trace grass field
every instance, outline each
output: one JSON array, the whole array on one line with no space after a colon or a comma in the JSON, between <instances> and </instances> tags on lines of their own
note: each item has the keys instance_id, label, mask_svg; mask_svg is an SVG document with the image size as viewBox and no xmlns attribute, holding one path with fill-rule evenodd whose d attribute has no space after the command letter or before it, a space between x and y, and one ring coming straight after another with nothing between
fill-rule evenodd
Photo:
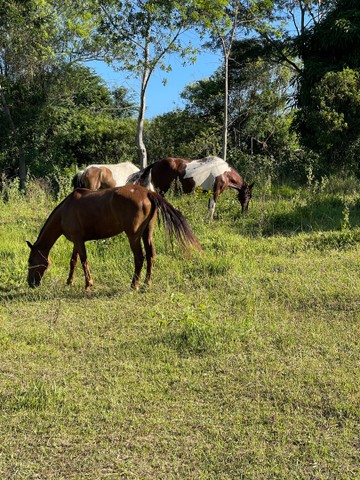
<instances>
[{"instance_id":1,"label":"grass field","mask_svg":"<svg viewBox=\"0 0 360 480\"><path fill-rule=\"evenodd\" d=\"M134 265L125 235L88 245L89 262L94 279L93 292L85 293L82 269L78 266L75 287L65 286L72 247L64 238L58 241L50 253L52 263L39 289L31 290L26 285L28 249L24 240L34 241L41 227L57 202L34 182L24 198L10 185L0 199L0 479L18 479L115 479L333 479L360 479L359 433L360 207L360 183L352 179L340 181L332 180L302 188L273 185L268 181L256 186L248 215L242 216L234 192L226 192L219 201L213 223L206 219L206 199L197 196L169 197L170 202L184 213L204 248L185 256L168 246L161 227L155 230L156 255L152 288L133 293L129 288Z\"/></svg>"}]
</instances>

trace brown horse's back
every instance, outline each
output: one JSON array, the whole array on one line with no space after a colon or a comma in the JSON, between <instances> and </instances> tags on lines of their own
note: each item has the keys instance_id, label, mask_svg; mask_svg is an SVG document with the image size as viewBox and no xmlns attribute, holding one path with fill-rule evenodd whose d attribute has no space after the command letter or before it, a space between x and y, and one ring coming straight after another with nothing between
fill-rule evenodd
<instances>
[{"instance_id":1,"label":"brown horse's back","mask_svg":"<svg viewBox=\"0 0 360 480\"><path fill-rule=\"evenodd\" d=\"M76 238L81 238L85 241L107 238L114 236L124 231L135 234L141 227L144 221L148 222L148 217L152 208L152 204L147 195L148 190L140 186L128 185L127 186L93 191L85 189L77 189L67 198L62 207L61 218L62 227L66 238L72 241Z\"/></svg>"}]
</instances>

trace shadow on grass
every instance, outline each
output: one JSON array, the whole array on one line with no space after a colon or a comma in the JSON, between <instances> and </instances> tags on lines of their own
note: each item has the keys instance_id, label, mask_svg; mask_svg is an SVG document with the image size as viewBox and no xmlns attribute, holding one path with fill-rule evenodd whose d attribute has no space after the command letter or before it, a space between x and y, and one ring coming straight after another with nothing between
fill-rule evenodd
<instances>
[{"instance_id":1,"label":"shadow on grass","mask_svg":"<svg viewBox=\"0 0 360 480\"><path fill-rule=\"evenodd\" d=\"M277 212L276 203L272 209L268 208L257 215L252 212L252 219L247 222L242 224L243 233L250 236L257 235L267 236L278 235L293 235L303 232L316 232L339 231L345 227L350 228L355 228L360 227L360 201L348 206L344 202L337 198L328 198L321 200L316 200L305 205L299 205L289 211L282 209Z\"/></svg>"},{"instance_id":2,"label":"shadow on grass","mask_svg":"<svg viewBox=\"0 0 360 480\"><path fill-rule=\"evenodd\" d=\"M8 287L5 285L0 285L0 302L13 301L20 301L33 302L44 301L65 300L82 301L86 300L93 301L97 299L112 299L115 297L123 298L125 299L132 295L137 295L141 298L153 290L142 283L137 291L133 290L127 282L119 283L119 285L110 287L106 284L95 284L91 291L85 291L84 286L80 283L72 287L67 286L65 282L63 284L58 280L54 285L52 282L48 283L45 282L35 289L30 288L25 285L17 287Z\"/></svg>"}]
</instances>

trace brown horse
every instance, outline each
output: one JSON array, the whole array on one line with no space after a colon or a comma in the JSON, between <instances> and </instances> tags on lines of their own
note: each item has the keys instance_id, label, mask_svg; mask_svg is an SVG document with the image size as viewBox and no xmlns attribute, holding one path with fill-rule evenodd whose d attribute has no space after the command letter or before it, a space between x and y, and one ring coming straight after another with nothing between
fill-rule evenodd
<instances>
[{"instance_id":1,"label":"brown horse","mask_svg":"<svg viewBox=\"0 0 360 480\"><path fill-rule=\"evenodd\" d=\"M249 185L245 182L241 175L230 165L222 159L214 156L210 156L199 160L193 160L169 157L151 164L143 170L132 174L129 179L129 183L138 183L145 186L151 181L153 186L163 195L167 192L173 183L179 182L184 193L191 193L195 188L200 187L206 191L212 191L213 195L209 202L209 210L211 220L215 210L216 202L219 196L225 189L230 188L237 190L238 194L238 199L242 207L242 211L246 211L252 196L252 191L253 183Z\"/></svg>"},{"instance_id":2,"label":"brown horse","mask_svg":"<svg viewBox=\"0 0 360 480\"><path fill-rule=\"evenodd\" d=\"M77 173L74 177L72 183L74 188L86 188L94 190L117 187L125 185L129 176L135 172L139 172L139 168L131 162L123 162L118 164L96 164L88 166L83 170Z\"/></svg>"},{"instance_id":3,"label":"brown horse","mask_svg":"<svg viewBox=\"0 0 360 480\"><path fill-rule=\"evenodd\" d=\"M134 258L135 269L131 284L132 288L137 289L144 260L144 256L141 244L142 239L145 248L147 268L145 284L150 285L155 252L152 237L159 210L165 227L171 239L175 236L180 246L191 245L198 249L202 249L183 215L158 194L138 185L127 185L119 188L92 191L85 189L76 189L57 206L47 219L34 244L27 242L31 250L28 265L28 283L30 287L39 286L43 275L50 265L49 254L52 247L59 237L63 235L74 244L70 264L70 271L67 284L72 286L74 279L74 272L79 256L85 273L85 289L89 290L93 283L89 268L85 245L86 241L108 238L126 232Z\"/></svg>"}]
</instances>

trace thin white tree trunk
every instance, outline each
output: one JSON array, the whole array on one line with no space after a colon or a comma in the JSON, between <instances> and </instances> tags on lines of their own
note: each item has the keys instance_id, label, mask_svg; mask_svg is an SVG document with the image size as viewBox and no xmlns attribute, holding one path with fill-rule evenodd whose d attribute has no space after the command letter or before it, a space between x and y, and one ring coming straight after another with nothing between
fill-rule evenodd
<instances>
[{"instance_id":1,"label":"thin white tree trunk","mask_svg":"<svg viewBox=\"0 0 360 480\"><path fill-rule=\"evenodd\" d=\"M229 97L229 61L232 48L235 37L236 31L238 24L238 16L239 2L235 0L234 6L233 17L233 21L231 31L227 41L226 36L220 35L220 37L223 49L224 63L224 67L225 71L224 74L225 78L224 91L224 115L222 137L222 157L226 162L227 155L228 133Z\"/></svg>"},{"instance_id":2,"label":"thin white tree trunk","mask_svg":"<svg viewBox=\"0 0 360 480\"><path fill-rule=\"evenodd\" d=\"M147 165L147 152L143 137L144 125L145 114L146 106L146 95L145 78L144 74L142 81L140 99L140 106L138 120L136 136L136 143L138 151L139 161L141 168L145 168Z\"/></svg>"},{"instance_id":3,"label":"thin white tree trunk","mask_svg":"<svg viewBox=\"0 0 360 480\"><path fill-rule=\"evenodd\" d=\"M224 118L223 122L222 143L222 157L225 162L227 157L228 122L228 105L229 101L228 97L229 87L229 57L227 53L225 53L224 58L225 77L224 94Z\"/></svg>"}]
</instances>

